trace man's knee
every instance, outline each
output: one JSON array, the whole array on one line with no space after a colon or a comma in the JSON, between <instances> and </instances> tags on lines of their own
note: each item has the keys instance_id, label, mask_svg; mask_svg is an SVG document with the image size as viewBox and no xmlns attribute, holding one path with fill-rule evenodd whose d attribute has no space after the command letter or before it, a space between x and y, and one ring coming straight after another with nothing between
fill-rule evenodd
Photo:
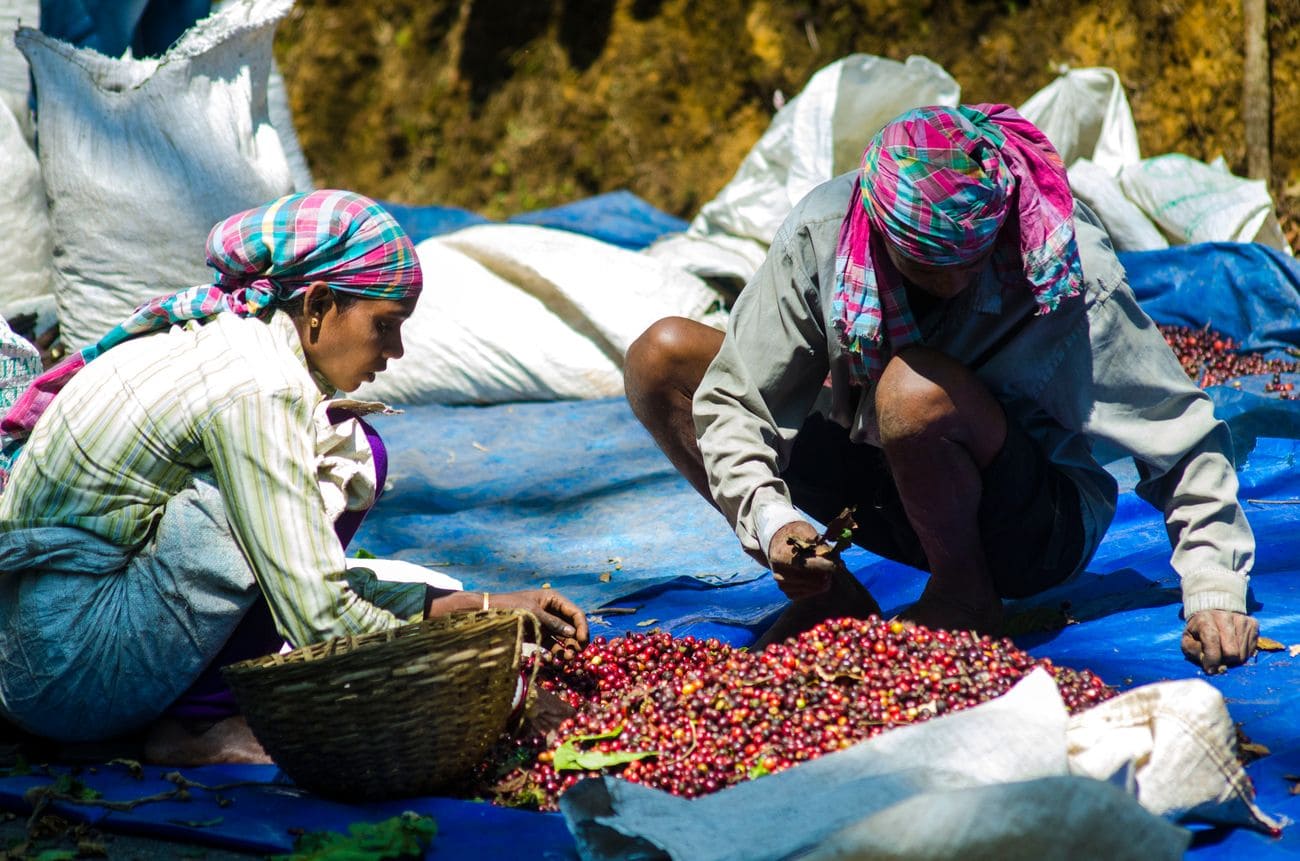
<instances>
[{"instance_id":1,"label":"man's knee","mask_svg":"<svg viewBox=\"0 0 1300 861\"><path fill-rule=\"evenodd\" d=\"M913 348L904 355L894 356L887 364L877 385L875 396L881 443L887 449L894 445L943 436L949 433L957 420L957 408L949 389L953 374L930 355L933 351Z\"/></svg>"},{"instance_id":2,"label":"man's knee","mask_svg":"<svg viewBox=\"0 0 1300 861\"><path fill-rule=\"evenodd\" d=\"M624 380L630 398L643 397L675 391L694 391L721 343L722 333L703 324L681 317L668 317L656 321L629 346L625 359Z\"/></svg>"},{"instance_id":3,"label":"man's knee","mask_svg":"<svg viewBox=\"0 0 1300 861\"><path fill-rule=\"evenodd\" d=\"M876 405L881 442L886 451L918 442L926 444L940 440L956 442L966 447L981 467L992 459L1001 446L1006 434L1006 417L1001 405L972 371L944 354L928 348L914 347L892 358L885 367L876 390Z\"/></svg>"}]
</instances>

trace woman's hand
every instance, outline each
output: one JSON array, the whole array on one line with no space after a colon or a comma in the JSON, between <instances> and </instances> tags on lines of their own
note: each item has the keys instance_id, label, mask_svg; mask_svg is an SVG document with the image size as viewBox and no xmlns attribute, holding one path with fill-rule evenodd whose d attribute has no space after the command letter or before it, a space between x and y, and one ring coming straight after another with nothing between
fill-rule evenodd
<instances>
[{"instance_id":1,"label":"woman's hand","mask_svg":"<svg viewBox=\"0 0 1300 861\"><path fill-rule=\"evenodd\" d=\"M431 588L426 593L425 618L456 612L469 612L484 609L485 605L490 608L524 610L532 613L539 621L543 634L555 640L572 639L580 646L587 644L589 633L585 614L574 604L558 592L548 589L541 589L502 593L464 592L447 592Z\"/></svg>"},{"instance_id":2,"label":"woman's hand","mask_svg":"<svg viewBox=\"0 0 1300 861\"><path fill-rule=\"evenodd\" d=\"M489 606L494 608L525 610L532 613L540 622L543 634L557 640L567 638L576 640L580 645L586 645L589 636L588 625L585 615L578 607L558 592L548 589L539 589L505 593L490 593Z\"/></svg>"}]
</instances>

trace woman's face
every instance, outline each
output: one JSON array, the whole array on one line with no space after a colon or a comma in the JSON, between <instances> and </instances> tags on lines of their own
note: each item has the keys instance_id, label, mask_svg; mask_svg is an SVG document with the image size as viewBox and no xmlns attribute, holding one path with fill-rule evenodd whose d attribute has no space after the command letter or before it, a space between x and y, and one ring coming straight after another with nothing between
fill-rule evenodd
<instances>
[{"instance_id":1,"label":"woman's face","mask_svg":"<svg viewBox=\"0 0 1300 861\"><path fill-rule=\"evenodd\" d=\"M305 316L299 327L305 356L310 367L339 391L351 392L386 369L389 360L401 357L404 352L400 329L414 310L419 294L401 300L359 299L340 309L327 285L317 281L308 291ZM316 283L325 289L323 293L316 290Z\"/></svg>"}]
</instances>

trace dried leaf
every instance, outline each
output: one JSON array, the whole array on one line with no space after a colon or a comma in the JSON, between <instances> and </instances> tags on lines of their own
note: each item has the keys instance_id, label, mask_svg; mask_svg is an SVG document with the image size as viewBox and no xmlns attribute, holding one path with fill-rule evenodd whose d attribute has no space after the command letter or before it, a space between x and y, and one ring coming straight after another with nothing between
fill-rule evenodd
<instances>
[{"instance_id":1,"label":"dried leaf","mask_svg":"<svg viewBox=\"0 0 1300 861\"><path fill-rule=\"evenodd\" d=\"M1244 742L1239 745L1241 752L1249 757L1251 761L1270 755L1271 751L1268 747L1262 744L1251 742Z\"/></svg>"},{"instance_id":2,"label":"dried leaf","mask_svg":"<svg viewBox=\"0 0 1300 861\"><path fill-rule=\"evenodd\" d=\"M1271 652L1284 650L1287 647L1282 643L1268 637L1260 636L1257 640L1257 648L1261 651Z\"/></svg>"},{"instance_id":3,"label":"dried leaf","mask_svg":"<svg viewBox=\"0 0 1300 861\"><path fill-rule=\"evenodd\" d=\"M611 582L612 576L611 572L606 572L599 575L600 582L607 583Z\"/></svg>"},{"instance_id":4,"label":"dried leaf","mask_svg":"<svg viewBox=\"0 0 1300 861\"><path fill-rule=\"evenodd\" d=\"M1300 644L1292 644L1288 650L1289 656L1293 657L1300 656Z\"/></svg>"},{"instance_id":5,"label":"dried leaf","mask_svg":"<svg viewBox=\"0 0 1300 861\"><path fill-rule=\"evenodd\" d=\"M132 759L118 758L109 761L107 765L120 765L126 768L131 777L136 780L142 780L144 777L144 772L141 763Z\"/></svg>"},{"instance_id":6,"label":"dried leaf","mask_svg":"<svg viewBox=\"0 0 1300 861\"><path fill-rule=\"evenodd\" d=\"M657 618L652 618L644 620L635 623L639 627L646 627L655 624L659 621Z\"/></svg>"}]
</instances>

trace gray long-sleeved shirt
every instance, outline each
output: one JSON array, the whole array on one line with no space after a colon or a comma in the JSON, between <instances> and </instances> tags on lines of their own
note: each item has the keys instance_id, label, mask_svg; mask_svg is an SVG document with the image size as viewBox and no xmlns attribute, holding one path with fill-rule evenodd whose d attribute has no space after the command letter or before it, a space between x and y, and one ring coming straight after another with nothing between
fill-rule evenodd
<instances>
[{"instance_id":1,"label":"gray long-sleeved shirt","mask_svg":"<svg viewBox=\"0 0 1300 861\"><path fill-rule=\"evenodd\" d=\"M1038 316L1031 292L1022 285L1004 290L990 265L973 286L918 321L924 342L968 366L1048 455L1078 485L1085 528L1084 566L1100 543L1116 511L1117 483L1092 455L1094 442L1103 442L1132 456L1139 470L1138 494L1164 513L1175 569L1181 577L1185 615L1208 608L1244 612L1247 576L1254 559L1254 537L1240 505L1228 427L1214 417L1210 399L1189 380L1154 324L1138 306L1108 239L1092 212L1079 204L1074 220L1085 280L1084 296L1063 301L1057 311ZM800 426L815 409L849 429L851 439L869 445L874 439L874 387L851 387L847 360L833 325L831 311L836 245L857 172L825 182L798 204L775 237L766 260L736 301L722 346L696 391L693 407L696 430L713 496L747 550L763 558L777 529L801 518L780 475Z\"/></svg>"}]
</instances>

